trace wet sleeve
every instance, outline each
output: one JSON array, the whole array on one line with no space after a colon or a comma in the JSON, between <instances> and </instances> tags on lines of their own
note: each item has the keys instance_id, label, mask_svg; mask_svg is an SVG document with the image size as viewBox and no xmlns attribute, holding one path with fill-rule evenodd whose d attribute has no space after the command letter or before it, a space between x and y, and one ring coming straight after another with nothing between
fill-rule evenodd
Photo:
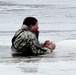
<instances>
[{"instance_id":1,"label":"wet sleeve","mask_svg":"<svg viewBox=\"0 0 76 75\"><path fill-rule=\"evenodd\" d=\"M38 54L44 54L51 51L51 48L47 46L46 47L42 47L42 46L38 40L36 39L38 38L33 38L31 39L29 44L31 48L33 53L36 54L40 55Z\"/></svg>"}]
</instances>

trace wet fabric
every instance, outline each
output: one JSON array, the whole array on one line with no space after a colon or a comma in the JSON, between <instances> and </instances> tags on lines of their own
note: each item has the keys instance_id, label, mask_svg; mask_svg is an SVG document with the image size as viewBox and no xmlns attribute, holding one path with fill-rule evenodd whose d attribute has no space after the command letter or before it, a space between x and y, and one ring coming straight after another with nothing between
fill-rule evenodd
<instances>
[{"instance_id":1,"label":"wet fabric","mask_svg":"<svg viewBox=\"0 0 76 75\"><path fill-rule=\"evenodd\" d=\"M42 47L42 46L39 41L38 39L39 31L35 32L32 32L28 26L26 25L22 25L21 29L20 29L17 31L12 39L12 47L11 45L12 53L15 54L20 54L29 56L30 55L39 55L47 53L52 51L52 49L48 46Z\"/></svg>"}]
</instances>

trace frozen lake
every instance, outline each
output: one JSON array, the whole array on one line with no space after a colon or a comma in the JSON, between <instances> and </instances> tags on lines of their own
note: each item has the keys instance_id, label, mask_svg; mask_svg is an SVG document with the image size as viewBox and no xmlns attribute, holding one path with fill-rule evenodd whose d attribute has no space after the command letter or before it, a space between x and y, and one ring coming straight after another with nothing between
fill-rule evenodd
<instances>
[{"instance_id":1,"label":"frozen lake","mask_svg":"<svg viewBox=\"0 0 76 75\"><path fill-rule=\"evenodd\" d=\"M16 0L0 0L0 75L17 75L15 74L22 75L76 75L76 40L76 0L37 0ZM56 44L56 48L53 53L47 54L41 56L35 57L13 57L11 54L11 40L15 32L16 31L20 28L25 17L27 17L28 16L33 16L37 18L39 22L39 26L40 34L39 38L40 42L42 42L47 39L54 41Z\"/></svg>"},{"instance_id":2,"label":"frozen lake","mask_svg":"<svg viewBox=\"0 0 76 75\"><path fill-rule=\"evenodd\" d=\"M6 47L2 46L0 48L1 48L0 51L0 74L3 75L7 75L5 74L11 75L9 74L13 75L17 75L15 74L22 75L51 75L49 74L56 75L69 75L67 74L72 75L72 74L75 75L76 73L76 45L75 47L76 43L76 40L65 40L67 41L57 42L56 44L57 46L53 53L46 54L41 56L35 57L13 57L11 54L10 47L8 46L4 46Z\"/></svg>"}]
</instances>

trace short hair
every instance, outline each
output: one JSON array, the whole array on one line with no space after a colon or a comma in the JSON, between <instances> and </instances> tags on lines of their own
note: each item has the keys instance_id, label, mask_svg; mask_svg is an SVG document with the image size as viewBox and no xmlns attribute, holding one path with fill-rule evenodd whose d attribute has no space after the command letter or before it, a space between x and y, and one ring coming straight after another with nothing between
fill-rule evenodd
<instances>
[{"instance_id":1,"label":"short hair","mask_svg":"<svg viewBox=\"0 0 76 75\"><path fill-rule=\"evenodd\" d=\"M28 26L29 28L31 24L32 25L35 25L37 21L38 23L38 21L36 18L32 17L26 17L23 22L23 24Z\"/></svg>"}]
</instances>

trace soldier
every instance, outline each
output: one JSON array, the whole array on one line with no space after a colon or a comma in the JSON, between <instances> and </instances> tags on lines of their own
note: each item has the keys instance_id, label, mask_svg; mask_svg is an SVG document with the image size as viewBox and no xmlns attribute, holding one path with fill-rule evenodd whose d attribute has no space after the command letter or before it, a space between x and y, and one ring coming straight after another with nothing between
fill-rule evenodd
<instances>
[{"instance_id":1,"label":"soldier","mask_svg":"<svg viewBox=\"0 0 76 75\"><path fill-rule=\"evenodd\" d=\"M23 22L23 24L21 28L22 29L20 29L17 31L12 39L12 44L11 48L12 50L12 54L20 55L29 56L35 56L43 54L50 52L52 52L55 48L55 44L52 42L48 40L47 40L43 43L41 45L38 39L39 32L38 29L38 20L36 18L32 17L26 17Z\"/></svg>"}]
</instances>

